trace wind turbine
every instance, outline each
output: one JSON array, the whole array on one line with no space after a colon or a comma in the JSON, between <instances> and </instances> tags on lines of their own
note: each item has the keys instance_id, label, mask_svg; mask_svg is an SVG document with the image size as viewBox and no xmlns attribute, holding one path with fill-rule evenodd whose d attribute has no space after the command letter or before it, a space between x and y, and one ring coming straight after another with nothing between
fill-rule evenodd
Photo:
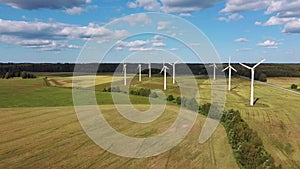
<instances>
[{"instance_id":1,"label":"wind turbine","mask_svg":"<svg viewBox=\"0 0 300 169\"><path fill-rule=\"evenodd\" d=\"M213 67L214 68L213 71L213 80L216 80L216 71L217 67L215 63L211 65L208 67Z\"/></svg>"},{"instance_id":2,"label":"wind turbine","mask_svg":"<svg viewBox=\"0 0 300 169\"><path fill-rule=\"evenodd\" d=\"M138 64L137 70L138 68L139 71L139 80L141 83L141 64Z\"/></svg>"},{"instance_id":3,"label":"wind turbine","mask_svg":"<svg viewBox=\"0 0 300 169\"><path fill-rule=\"evenodd\" d=\"M240 63L239 64L248 69L251 70L251 90L250 101L250 105L253 106L254 102L254 82L255 68L259 65L265 61L265 59L264 59L252 67L250 67L244 64Z\"/></svg>"},{"instance_id":4,"label":"wind turbine","mask_svg":"<svg viewBox=\"0 0 300 169\"><path fill-rule=\"evenodd\" d=\"M166 77L167 79L166 75L167 71L166 73L167 69L170 69L166 66L165 65L164 63L160 73L162 73L164 70L164 90L166 90Z\"/></svg>"},{"instance_id":5,"label":"wind turbine","mask_svg":"<svg viewBox=\"0 0 300 169\"><path fill-rule=\"evenodd\" d=\"M150 79L151 77L151 63L148 64L149 77Z\"/></svg>"},{"instance_id":6,"label":"wind turbine","mask_svg":"<svg viewBox=\"0 0 300 169\"><path fill-rule=\"evenodd\" d=\"M126 68L127 66L124 62L123 67L123 71L122 71L124 74L124 86L126 86L126 80L127 82L126 75L127 77L126 72Z\"/></svg>"},{"instance_id":7,"label":"wind turbine","mask_svg":"<svg viewBox=\"0 0 300 169\"><path fill-rule=\"evenodd\" d=\"M175 73L176 69L175 71L175 65L179 62L177 61L172 64L170 62L169 65L173 66L172 72L173 74L173 84L175 84Z\"/></svg>"},{"instance_id":8,"label":"wind turbine","mask_svg":"<svg viewBox=\"0 0 300 169\"><path fill-rule=\"evenodd\" d=\"M228 66L224 69L222 70L223 72L228 69L229 70L229 74L228 87L229 92L231 89L231 70L234 70L236 72L238 71L232 67L231 64L231 57L229 57L229 59Z\"/></svg>"}]
</instances>

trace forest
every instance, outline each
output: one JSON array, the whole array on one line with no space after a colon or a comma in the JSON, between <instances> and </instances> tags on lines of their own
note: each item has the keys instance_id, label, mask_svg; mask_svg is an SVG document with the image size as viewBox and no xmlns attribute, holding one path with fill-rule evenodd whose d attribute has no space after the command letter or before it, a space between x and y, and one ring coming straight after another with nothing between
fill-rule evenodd
<instances>
[{"instance_id":1,"label":"forest","mask_svg":"<svg viewBox=\"0 0 300 169\"><path fill-rule=\"evenodd\" d=\"M73 72L75 64L67 63L0 63L0 77L4 77L7 72L12 75L20 75L22 71L31 72ZM263 64L256 68L255 79L259 80L260 78L264 79L267 77L300 77L300 64ZM87 64L80 64L80 72L89 73L93 73L93 70L98 69L97 73L109 73L117 71L122 72L122 66L119 66L119 64L111 63L105 63L99 65L95 63L91 63ZM176 66L177 70L182 70L177 72L177 74L186 74L190 72L195 75L207 75L207 70L209 70L209 67L206 69L204 64L196 64L187 64L190 70L186 70L186 64L177 64ZM240 64L235 63L230 65L237 69L237 73L233 72L233 76L239 75L243 76L250 77L250 70L243 68ZM137 64L131 63L127 65L128 72L136 72ZM153 67L152 72L154 75L160 72L160 69L154 69L154 67L161 67L161 64L153 63L152 66ZM227 64L219 65L217 71L221 71ZM148 71L146 68L142 73L146 74ZM144 67L148 66L145 63ZM253 66L250 63L249 66Z\"/></svg>"}]
</instances>

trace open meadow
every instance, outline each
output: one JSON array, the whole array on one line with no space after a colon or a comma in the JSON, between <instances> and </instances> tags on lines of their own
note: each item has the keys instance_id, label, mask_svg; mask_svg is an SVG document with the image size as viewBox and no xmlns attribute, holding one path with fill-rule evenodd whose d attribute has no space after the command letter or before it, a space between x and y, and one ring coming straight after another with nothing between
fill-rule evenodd
<instances>
[{"instance_id":1,"label":"open meadow","mask_svg":"<svg viewBox=\"0 0 300 169\"><path fill-rule=\"evenodd\" d=\"M178 145L172 149L158 156L144 159L132 159L119 157L103 150L93 143L83 131L78 121L73 107L71 83L71 77L65 77L57 75L48 77L51 84L60 84L48 87L44 85L42 78L24 80L20 79L0 80L1 87L0 92L0 131L1 135L0 144L0 168L62 168L66 167L97 168L140 168L144 167L149 168L239 168L236 162L224 128L220 124L210 140L203 144L198 144L198 138L205 119L203 115L199 115L196 123L186 138ZM247 79L232 78L233 91L227 93L226 109L240 110L243 118L253 130L257 131L262 140L267 151L274 157L276 164L281 164L283 168L300 168L300 114L299 95L267 86L263 84L255 84L255 98L259 99L254 107L249 107L250 83ZM166 110L161 117L152 123L141 125L130 122L117 113L109 92L102 92L103 88L110 88L111 76L107 75L101 75L96 78L95 86L97 101L105 117L116 130L135 137L148 137L161 133L161 129L171 125L176 117L178 108L175 103L168 103ZM143 88L162 89L162 77L154 77L150 79L144 76L141 84L135 77L131 84L131 89ZM210 80L203 76L196 76L200 92L200 105L209 102L211 97ZM148 107L149 101L147 97L131 95L130 98L135 107L142 110ZM180 95L180 91L176 85L171 85L172 78L168 77L167 81L168 85L166 95L172 94L176 97ZM84 84L87 89L92 86ZM272 78L272 81L280 81Z\"/></svg>"}]
</instances>

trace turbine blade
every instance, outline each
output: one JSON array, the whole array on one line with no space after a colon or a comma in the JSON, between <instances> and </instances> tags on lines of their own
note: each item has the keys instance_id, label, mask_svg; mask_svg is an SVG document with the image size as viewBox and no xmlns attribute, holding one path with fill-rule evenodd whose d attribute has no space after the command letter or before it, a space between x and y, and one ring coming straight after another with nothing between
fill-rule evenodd
<instances>
[{"instance_id":1,"label":"turbine blade","mask_svg":"<svg viewBox=\"0 0 300 169\"><path fill-rule=\"evenodd\" d=\"M267 59L264 59L262 60L253 67L254 68L255 68L266 60Z\"/></svg>"},{"instance_id":2,"label":"turbine blade","mask_svg":"<svg viewBox=\"0 0 300 169\"><path fill-rule=\"evenodd\" d=\"M252 69L252 68L242 63L239 63L239 64L248 69Z\"/></svg>"},{"instance_id":3,"label":"turbine blade","mask_svg":"<svg viewBox=\"0 0 300 169\"><path fill-rule=\"evenodd\" d=\"M227 66L226 68L221 71L223 72L230 68L230 66Z\"/></svg>"},{"instance_id":4,"label":"turbine blade","mask_svg":"<svg viewBox=\"0 0 300 169\"><path fill-rule=\"evenodd\" d=\"M236 72L237 72L237 70L231 66L229 67Z\"/></svg>"},{"instance_id":5,"label":"turbine blade","mask_svg":"<svg viewBox=\"0 0 300 169\"><path fill-rule=\"evenodd\" d=\"M164 70L164 67L163 67L160 72L161 74Z\"/></svg>"},{"instance_id":6,"label":"turbine blade","mask_svg":"<svg viewBox=\"0 0 300 169\"><path fill-rule=\"evenodd\" d=\"M176 64L180 61L178 59L176 62L173 63Z\"/></svg>"}]
</instances>

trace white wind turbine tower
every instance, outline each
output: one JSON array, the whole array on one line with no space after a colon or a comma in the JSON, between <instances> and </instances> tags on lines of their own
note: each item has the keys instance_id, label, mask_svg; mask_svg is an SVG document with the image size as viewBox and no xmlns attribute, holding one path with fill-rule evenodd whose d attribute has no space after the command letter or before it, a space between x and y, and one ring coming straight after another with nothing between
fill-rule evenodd
<instances>
[{"instance_id":1,"label":"white wind turbine tower","mask_svg":"<svg viewBox=\"0 0 300 169\"><path fill-rule=\"evenodd\" d=\"M139 80L141 83L141 67L142 69L141 64L138 64L137 70L138 68L139 72Z\"/></svg>"},{"instance_id":2,"label":"white wind turbine tower","mask_svg":"<svg viewBox=\"0 0 300 169\"><path fill-rule=\"evenodd\" d=\"M217 67L215 63L211 65L208 67L213 67L213 80L216 80L216 71Z\"/></svg>"},{"instance_id":3,"label":"white wind turbine tower","mask_svg":"<svg viewBox=\"0 0 300 169\"><path fill-rule=\"evenodd\" d=\"M173 84L175 84L175 75L176 71L175 66L178 62L179 61L174 62L173 64L169 63L169 66L170 64L173 68L172 67L173 79Z\"/></svg>"},{"instance_id":4,"label":"white wind turbine tower","mask_svg":"<svg viewBox=\"0 0 300 169\"><path fill-rule=\"evenodd\" d=\"M234 70L236 72L238 71L232 67L231 64L231 57L229 57L229 59L228 66L224 69L222 70L223 72L228 69L229 71L228 87L229 92L231 89L231 70Z\"/></svg>"},{"instance_id":5,"label":"white wind turbine tower","mask_svg":"<svg viewBox=\"0 0 300 169\"><path fill-rule=\"evenodd\" d=\"M164 65L166 64L163 64L163 68L162 68L160 73L162 73L164 70L164 90L166 90L166 80L167 76L166 78L167 69L170 69L166 66Z\"/></svg>"},{"instance_id":6,"label":"white wind turbine tower","mask_svg":"<svg viewBox=\"0 0 300 169\"><path fill-rule=\"evenodd\" d=\"M127 73L126 70L127 65L126 65L124 62L123 67L124 81L124 86L126 86L127 77L125 76L127 76L126 73Z\"/></svg>"},{"instance_id":7,"label":"white wind turbine tower","mask_svg":"<svg viewBox=\"0 0 300 169\"><path fill-rule=\"evenodd\" d=\"M253 106L254 102L254 82L255 68L259 65L265 61L265 59L264 59L258 63L252 67L252 68L244 64L240 63L239 64L250 70L251 70L251 90L250 101L250 105Z\"/></svg>"},{"instance_id":8,"label":"white wind turbine tower","mask_svg":"<svg viewBox=\"0 0 300 169\"><path fill-rule=\"evenodd\" d=\"M151 77L151 63L148 64L149 77L150 79Z\"/></svg>"}]
</instances>

